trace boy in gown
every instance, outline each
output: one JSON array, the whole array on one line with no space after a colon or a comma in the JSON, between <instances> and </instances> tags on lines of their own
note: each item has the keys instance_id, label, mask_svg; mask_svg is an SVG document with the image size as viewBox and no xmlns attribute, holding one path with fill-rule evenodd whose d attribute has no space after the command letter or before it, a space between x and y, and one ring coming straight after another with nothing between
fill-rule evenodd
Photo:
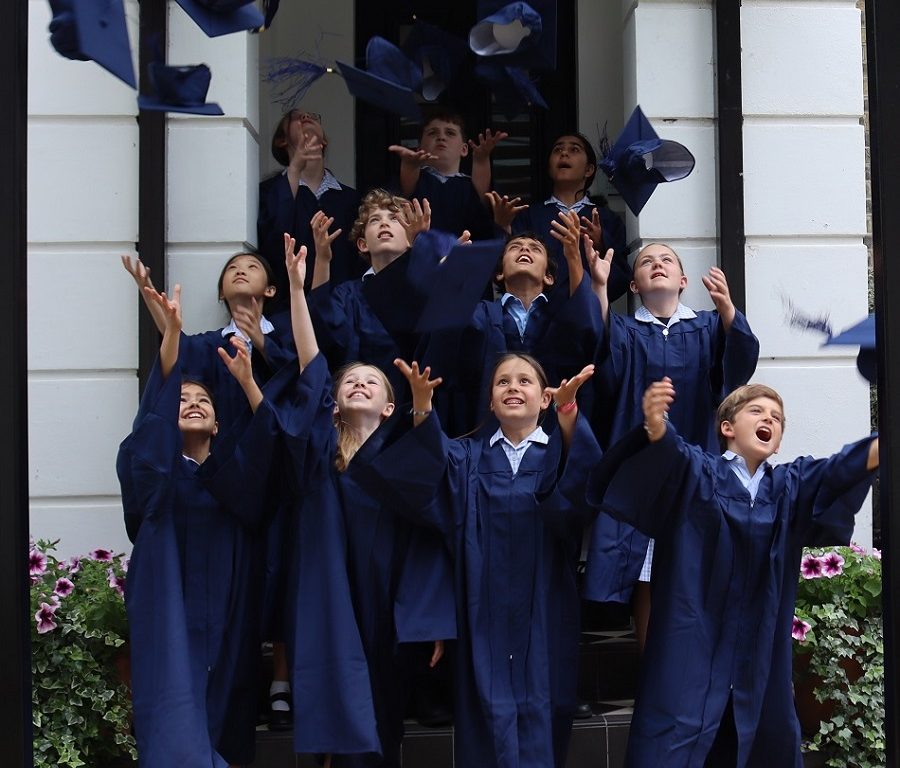
<instances>
[{"instance_id":1,"label":"boy in gown","mask_svg":"<svg viewBox=\"0 0 900 768\"><path fill-rule=\"evenodd\" d=\"M633 768L733 768L801 768L800 730L794 706L791 679L791 628L803 547L849 543L856 513L864 501L878 463L878 438L870 437L847 446L828 459L801 458L775 467L766 461L779 449L785 422L783 404L777 392L761 384L744 385L730 394L718 408L717 425L723 454L717 455L687 443L665 417L679 393L668 378L650 385L641 401L645 424L629 433L606 453L588 485L587 501L603 513L624 521L657 540L651 626L643 661L629 740L627 765Z\"/></svg>"},{"instance_id":2,"label":"boy in gown","mask_svg":"<svg viewBox=\"0 0 900 768\"><path fill-rule=\"evenodd\" d=\"M243 340L232 339L235 357L220 349L218 363L234 377L255 414L220 437L211 395L201 383L184 380L178 360L181 325L178 285L173 300L144 289L165 315L165 328L159 361L149 380L131 435L121 444L117 461L127 530L134 544L126 593L131 642L134 723L141 766L148 768L207 768L250 764L254 756L259 648L254 585L258 584L256 551L276 430L274 417L253 378L249 354Z\"/></svg>"}]
</instances>

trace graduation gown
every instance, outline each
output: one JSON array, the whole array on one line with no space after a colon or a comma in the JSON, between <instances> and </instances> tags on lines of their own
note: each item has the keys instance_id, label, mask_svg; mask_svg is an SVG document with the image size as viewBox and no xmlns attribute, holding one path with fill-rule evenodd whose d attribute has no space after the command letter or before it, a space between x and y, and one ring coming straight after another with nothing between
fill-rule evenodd
<instances>
[{"instance_id":1,"label":"graduation gown","mask_svg":"<svg viewBox=\"0 0 900 768\"><path fill-rule=\"evenodd\" d=\"M309 291L313 278L316 250L310 222L314 214L320 210L335 220L331 231L341 227L343 233L332 243L332 259L330 267L330 281L333 286L361 276L366 267L349 235L358 212L361 197L354 188L340 184L340 190L328 189L317 199L313 191L305 184L298 187L296 197L292 194L287 174L279 173L259 184L259 207L257 225L258 247L272 268L277 293L271 303L273 313L283 309L289 309L289 282L284 263L284 232L291 234L298 244L306 245L308 250L308 267L305 289Z\"/></svg>"},{"instance_id":2,"label":"graduation gown","mask_svg":"<svg viewBox=\"0 0 900 768\"><path fill-rule=\"evenodd\" d=\"M351 472L339 473L334 465L337 435L334 425L330 375L321 353L301 372L290 366L276 376L281 393L275 402L290 464L288 471L294 487L294 523L296 529L286 622L294 706L294 748L301 753L369 754L365 760L353 764L398 766L405 702L404 674L396 653L397 634L418 631L429 640L455 637L452 596L419 611L407 603L395 619L395 601L406 579L423 586L434 582L450 584L449 567L440 539L425 557L407 562L411 528L387 506L358 485ZM439 577L442 566L447 576Z\"/></svg>"},{"instance_id":3,"label":"graduation gown","mask_svg":"<svg viewBox=\"0 0 900 768\"><path fill-rule=\"evenodd\" d=\"M177 366L164 382L156 367L148 383L132 433L120 446L117 462L127 529L134 545L127 581L126 606L129 620L135 734L142 768L206 768L252 762L255 746L257 668L259 653L254 586L258 584L257 539L275 436L275 422L266 400L249 421L215 441L212 455L199 467L182 456L182 442L178 424L182 375Z\"/></svg>"},{"instance_id":4,"label":"graduation gown","mask_svg":"<svg viewBox=\"0 0 900 768\"><path fill-rule=\"evenodd\" d=\"M566 501L558 489L564 485L574 497L583 496L588 464L596 460L599 450L587 423L580 420L566 462L561 464L561 439L555 431L548 445L530 444L515 477L500 444L490 447L487 439L448 440L442 433L435 413L412 430L410 416L401 414L392 421L400 436L379 446L364 445L356 457L359 481L382 498L397 499L398 506L419 523L443 532L450 548L454 566L457 631L455 718L455 757L457 765L505 768L564 766L576 698L579 606L574 574L585 510Z\"/></svg>"},{"instance_id":5,"label":"graduation gown","mask_svg":"<svg viewBox=\"0 0 900 768\"><path fill-rule=\"evenodd\" d=\"M665 334L662 326L612 312L598 347L596 372L592 380L595 396L594 424L602 445L611 446L632 428L643 423L642 399L647 386L667 376L672 379L677 395L669 412L670 421L686 441L714 452L717 446L715 412L722 399L735 388L746 383L755 371L760 346L743 314L737 311L729 333L725 333L716 311L698 311L694 319L683 319L671 325ZM648 538L628 525L607 516L600 516L592 529L583 596L596 601L627 602L640 573L647 550Z\"/></svg>"},{"instance_id":6,"label":"graduation gown","mask_svg":"<svg viewBox=\"0 0 900 768\"><path fill-rule=\"evenodd\" d=\"M702 767L731 695L738 742L738 768L801 768L800 731L794 707L791 683L791 628L803 546L848 544L856 515L870 487L872 473L865 469L871 437L849 445L828 459L800 458L788 464L767 467L754 503L726 460L688 444L669 426L664 438L650 445L642 428L633 431L609 451L589 481L587 500L602 512L627 522L656 539L650 632L643 656L626 764L634 768Z\"/></svg>"},{"instance_id":7,"label":"graduation gown","mask_svg":"<svg viewBox=\"0 0 900 768\"><path fill-rule=\"evenodd\" d=\"M459 237L465 229L470 231L472 240L492 239L495 235L492 214L486 204L479 196L475 189L470 176L464 175L447 177L443 182L429 171L422 169L418 181L411 197L420 200L427 197L432 210L431 225L433 229L450 233Z\"/></svg>"},{"instance_id":8,"label":"graduation gown","mask_svg":"<svg viewBox=\"0 0 900 768\"><path fill-rule=\"evenodd\" d=\"M609 248L615 249L608 287L608 294L611 302L621 297L626 291L631 279L631 270L629 266L625 226L621 218L609 208L586 204L578 213L579 218L583 216L590 220L596 208L599 212L602 230L602 244L597 249L603 256ZM562 243L551 235L551 221L560 221L558 217L560 210L556 203L531 203L528 208L516 215L511 227L513 235L531 231L540 236L547 246L548 254L556 260L558 270L554 293L560 292L567 293L569 284L568 275L568 266L563 253ZM586 273L590 274L589 266L582 247L582 259Z\"/></svg>"}]
</instances>

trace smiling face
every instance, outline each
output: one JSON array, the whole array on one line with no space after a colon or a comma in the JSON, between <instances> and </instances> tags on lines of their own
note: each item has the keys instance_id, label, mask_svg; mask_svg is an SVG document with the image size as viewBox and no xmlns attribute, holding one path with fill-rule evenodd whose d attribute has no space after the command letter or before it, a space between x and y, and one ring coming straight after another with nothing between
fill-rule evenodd
<instances>
[{"instance_id":1,"label":"smiling face","mask_svg":"<svg viewBox=\"0 0 900 768\"><path fill-rule=\"evenodd\" d=\"M777 400L766 396L760 396L747 401L735 414L731 420L723 420L720 424L720 430L728 449L744 458L749 467L755 467L779 450L783 433L784 419L783 408Z\"/></svg>"},{"instance_id":2,"label":"smiling face","mask_svg":"<svg viewBox=\"0 0 900 768\"><path fill-rule=\"evenodd\" d=\"M399 220L397 211L381 207L374 207L369 210L366 218L362 236L357 241L357 245L360 252L368 255L370 259L386 259L391 260L403 253L409 248L409 242L405 231Z\"/></svg>"},{"instance_id":3,"label":"smiling face","mask_svg":"<svg viewBox=\"0 0 900 768\"><path fill-rule=\"evenodd\" d=\"M688 284L678 257L669 247L662 244L653 243L641 250L634 263L633 276L630 286L632 292L644 296L651 293L662 292L680 294Z\"/></svg>"},{"instance_id":4,"label":"smiling face","mask_svg":"<svg viewBox=\"0 0 900 768\"><path fill-rule=\"evenodd\" d=\"M468 145L464 137L462 128L458 123L437 118L430 121L424 126L421 137L420 148L432 154L437 156L437 160L429 161L429 165L444 174L459 173L460 160L468 154Z\"/></svg>"},{"instance_id":5,"label":"smiling face","mask_svg":"<svg viewBox=\"0 0 900 768\"><path fill-rule=\"evenodd\" d=\"M212 437L218 432L213 403L208 391L198 383L192 382L184 382L181 388L181 393L178 424L181 432L186 435Z\"/></svg>"},{"instance_id":6,"label":"smiling face","mask_svg":"<svg viewBox=\"0 0 900 768\"><path fill-rule=\"evenodd\" d=\"M490 408L502 426L520 429L530 427L532 431L537 425L539 414L549 406L551 395L545 391L545 383L535 366L526 359L518 356L509 356L500 362L493 374Z\"/></svg>"},{"instance_id":7,"label":"smiling face","mask_svg":"<svg viewBox=\"0 0 900 768\"><path fill-rule=\"evenodd\" d=\"M582 139L573 135L559 137L553 145L548 163L548 173L554 184L577 184L579 189L588 187L596 172L596 165L591 162Z\"/></svg>"},{"instance_id":8,"label":"smiling face","mask_svg":"<svg viewBox=\"0 0 900 768\"><path fill-rule=\"evenodd\" d=\"M252 254L237 254L228 261L222 271L219 281L219 298L225 302L229 307L232 300L239 297L246 298L252 297L262 300L275 295L275 286L270 284L270 279L265 266L259 258Z\"/></svg>"},{"instance_id":9,"label":"smiling face","mask_svg":"<svg viewBox=\"0 0 900 768\"><path fill-rule=\"evenodd\" d=\"M554 283L553 276L548 273L548 255L546 247L540 241L528 236L511 238L506 244L502 258L501 265L502 270L496 277L497 282L502 285L514 278L529 277L535 281L549 287Z\"/></svg>"},{"instance_id":10,"label":"smiling face","mask_svg":"<svg viewBox=\"0 0 900 768\"><path fill-rule=\"evenodd\" d=\"M364 414L377 415L384 419L393 412L394 406L390 386L381 370L373 366L365 365L358 365L350 368L340 377L335 392L336 410L345 421L353 414Z\"/></svg>"}]
</instances>

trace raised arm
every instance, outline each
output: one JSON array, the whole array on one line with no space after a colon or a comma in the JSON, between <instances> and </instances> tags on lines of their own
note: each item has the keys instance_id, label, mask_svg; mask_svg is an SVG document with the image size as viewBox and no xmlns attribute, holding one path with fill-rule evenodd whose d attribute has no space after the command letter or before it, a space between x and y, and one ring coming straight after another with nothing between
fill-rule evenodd
<instances>
[{"instance_id":1,"label":"raised arm","mask_svg":"<svg viewBox=\"0 0 900 768\"><path fill-rule=\"evenodd\" d=\"M399 145L391 145L387 149L400 157L400 185L402 194L407 198L412 195L418 182L421 171L421 166L428 161L436 160L437 156L420 149L415 150Z\"/></svg>"},{"instance_id":2,"label":"raised arm","mask_svg":"<svg viewBox=\"0 0 900 768\"><path fill-rule=\"evenodd\" d=\"M584 235L584 243L588 258L588 262L591 274L592 289L597 297L600 304L603 323L607 326L609 315L609 308L608 285L614 253L613 249L608 250L602 259L599 252L593 248L588 235Z\"/></svg>"},{"instance_id":3,"label":"raised arm","mask_svg":"<svg viewBox=\"0 0 900 768\"><path fill-rule=\"evenodd\" d=\"M157 308L164 321L163 330L163 337L160 349L160 371L164 379L168 378L177 361L182 323L180 302L181 286L176 283L171 300L164 293L160 294L151 286L144 286L142 292L149 306L152 305Z\"/></svg>"},{"instance_id":4,"label":"raised arm","mask_svg":"<svg viewBox=\"0 0 900 768\"><path fill-rule=\"evenodd\" d=\"M496 191L490 191L485 196L493 215L494 223L496 227L508 234L511 234L513 221L519 212L528 209L528 204L521 204L521 197L510 198L505 195L501 196Z\"/></svg>"},{"instance_id":5,"label":"raised arm","mask_svg":"<svg viewBox=\"0 0 900 768\"><path fill-rule=\"evenodd\" d=\"M137 258L132 262L130 255L122 254L121 259L122 263L127 272L131 275L137 286L143 301L149 311L160 334L165 332L165 314L156 301L151 299L144 291L144 287L148 287L155 290L150 275L150 270Z\"/></svg>"},{"instance_id":6,"label":"raised arm","mask_svg":"<svg viewBox=\"0 0 900 768\"><path fill-rule=\"evenodd\" d=\"M578 389L594 374L595 364L588 364L580 372L570 379L563 379L559 386L555 388L549 387L545 390L552 396L563 443L564 450L568 451L574 433L577 417L577 406L576 397Z\"/></svg>"},{"instance_id":7,"label":"raised arm","mask_svg":"<svg viewBox=\"0 0 900 768\"><path fill-rule=\"evenodd\" d=\"M557 219L551 221L551 228L550 235L562 243L564 256L568 265L569 277L569 296L573 294L581 282L584 272L580 251L581 227L577 213L571 211L567 213L560 212Z\"/></svg>"},{"instance_id":8,"label":"raised arm","mask_svg":"<svg viewBox=\"0 0 900 768\"><path fill-rule=\"evenodd\" d=\"M414 199L403 205L398 214L398 219L405 231L410 248L420 233L430 230L432 213L428 199L424 197L421 204L418 199Z\"/></svg>"},{"instance_id":9,"label":"raised arm","mask_svg":"<svg viewBox=\"0 0 900 768\"><path fill-rule=\"evenodd\" d=\"M723 271L717 267L711 267L708 274L702 277L702 282L707 289L715 307L722 321L723 327L726 333L730 331L736 312L736 308L731 298L727 280Z\"/></svg>"},{"instance_id":10,"label":"raised arm","mask_svg":"<svg viewBox=\"0 0 900 768\"><path fill-rule=\"evenodd\" d=\"M304 245L295 253L295 239L285 232L284 236L285 262L290 284L291 319L294 341L298 354L299 367L301 372L319 352L318 346L304 291L307 249Z\"/></svg>"},{"instance_id":11,"label":"raised arm","mask_svg":"<svg viewBox=\"0 0 900 768\"><path fill-rule=\"evenodd\" d=\"M642 405L644 416L644 428L651 443L657 442L663 438L666 432L667 414L671 405L675 398L675 390L670 378L665 377L660 381L654 382L648 387L643 396Z\"/></svg>"},{"instance_id":12,"label":"raised arm","mask_svg":"<svg viewBox=\"0 0 900 768\"><path fill-rule=\"evenodd\" d=\"M334 217L330 217L319 209L312 217L310 224L316 249L312 281L310 291L330 281L330 269L332 257L332 242L342 233L342 229L338 228L333 232L328 232L334 221Z\"/></svg>"},{"instance_id":13,"label":"raised arm","mask_svg":"<svg viewBox=\"0 0 900 768\"><path fill-rule=\"evenodd\" d=\"M442 382L442 378L430 379L431 368L427 366L421 372L417 362L413 361L411 365L398 358L393 361L395 365L409 382L413 400L412 412L414 426L419 426L428 416L432 410L433 391Z\"/></svg>"},{"instance_id":14,"label":"raised arm","mask_svg":"<svg viewBox=\"0 0 900 768\"><path fill-rule=\"evenodd\" d=\"M259 351L267 362L269 358L266 346L266 336L261 330L262 310L262 301L255 297L251 297L248 304L235 304L232 308L232 318L239 329L251 342L254 348Z\"/></svg>"},{"instance_id":15,"label":"raised arm","mask_svg":"<svg viewBox=\"0 0 900 768\"><path fill-rule=\"evenodd\" d=\"M472 156L472 183L480 199L484 200L487 193L490 189L492 177L490 159L491 154L498 143L508 137L508 133L503 131L492 132L490 128L483 133L479 133L477 142L469 140Z\"/></svg>"},{"instance_id":16,"label":"raised arm","mask_svg":"<svg viewBox=\"0 0 900 768\"><path fill-rule=\"evenodd\" d=\"M245 341L235 334L230 340L231 344L235 349L235 355L232 357L227 350L221 347L217 348L217 352L230 373L240 385L246 396L252 412L256 411L263 399L263 394L253 376L251 358Z\"/></svg>"}]
</instances>

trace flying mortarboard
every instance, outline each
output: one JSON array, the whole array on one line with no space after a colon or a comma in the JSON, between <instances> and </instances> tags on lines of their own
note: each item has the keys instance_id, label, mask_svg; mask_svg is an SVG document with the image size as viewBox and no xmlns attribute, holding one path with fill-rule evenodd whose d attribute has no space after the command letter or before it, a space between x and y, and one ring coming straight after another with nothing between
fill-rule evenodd
<instances>
[{"instance_id":1,"label":"flying mortarboard","mask_svg":"<svg viewBox=\"0 0 900 768\"><path fill-rule=\"evenodd\" d=\"M860 349L857 359L857 367L859 371L871 384L875 384L877 380L877 366L875 328L875 315L872 313L862 321L829 338L824 345L859 345Z\"/></svg>"},{"instance_id":2,"label":"flying mortarboard","mask_svg":"<svg viewBox=\"0 0 900 768\"><path fill-rule=\"evenodd\" d=\"M463 64L468 54L468 47L464 40L454 36L435 26L418 20L412 28L403 50L421 71L421 94L426 101L435 101L444 90Z\"/></svg>"},{"instance_id":3,"label":"flying mortarboard","mask_svg":"<svg viewBox=\"0 0 900 768\"><path fill-rule=\"evenodd\" d=\"M682 179L689 175L694 168L695 160L690 151L678 142L660 139L638 105L632 113L621 134L611 148L604 152L599 165L619 192L625 202L634 214L638 215L655 190L658 184Z\"/></svg>"},{"instance_id":4,"label":"flying mortarboard","mask_svg":"<svg viewBox=\"0 0 900 768\"><path fill-rule=\"evenodd\" d=\"M73 60L94 61L131 87L136 89L136 83L122 0L49 0L53 16L49 25L50 41L54 48L60 55Z\"/></svg>"},{"instance_id":5,"label":"flying mortarboard","mask_svg":"<svg viewBox=\"0 0 900 768\"><path fill-rule=\"evenodd\" d=\"M533 0L529 3L523 2L506 3L501 0L478 0L478 23L470 30L469 45L473 52L482 57L500 57L507 66L524 66L530 69L554 69L556 65L556 0Z\"/></svg>"},{"instance_id":6,"label":"flying mortarboard","mask_svg":"<svg viewBox=\"0 0 900 768\"><path fill-rule=\"evenodd\" d=\"M255 31L266 25L266 18L252 0L176 0L181 7L203 31L207 36L212 37L243 31ZM274 17L274 11L270 14Z\"/></svg>"},{"instance_id":7,"label":"flying mortarboard","mask_svg":"<svg viewBox=\"0 0 900 768\"><path fill-rule=\"evenodd\" d=\"M137 101L142 110L186 113L204 115L224 115L221 107L215 103L206 103L206 98L211 78L210 68L204 64L185 66L168 66L159 62L151 62L148 68L148 72L155 95L140 94Z\"/></svg>"},{"instance_id":8,"label":"flying mortarboard","mask_svg":"<svg viewBox=\"0 0 900 768\"><path fill-rule=\"evenodd\" d=\"M415 92L422 87L422 71L399 48L383 38L376 36L369 40L366 51L366 71L339 61L337 63L353 96L381 109L415 120L421 119L421 111L415 97Z\"/></svg>"}]
</instances>

